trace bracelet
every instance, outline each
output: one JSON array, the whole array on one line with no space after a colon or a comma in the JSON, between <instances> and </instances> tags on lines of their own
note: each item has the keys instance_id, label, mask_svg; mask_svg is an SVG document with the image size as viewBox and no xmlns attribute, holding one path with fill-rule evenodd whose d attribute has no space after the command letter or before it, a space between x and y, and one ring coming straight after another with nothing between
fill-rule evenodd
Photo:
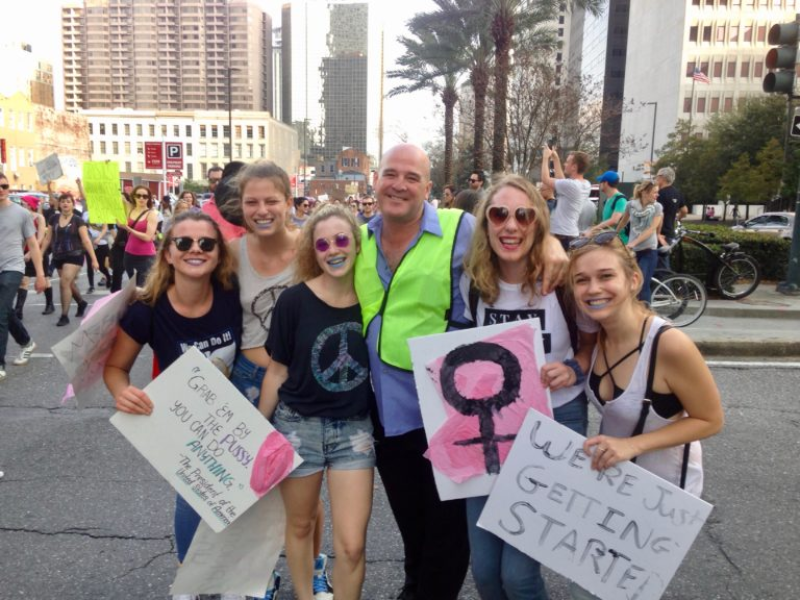
<instances>
[{"instance_id":1,"label":"bracelet","mask_svg":"<svg viewBox=\"0 0 800 600\"><path fill-rule=\"evenodd\" d=\"M575 385L583 384L586 380L586 376L579 363L573 358L562 361L564 365L572 369L575 374L576 378Z\"/></svg>"}]
</instances>

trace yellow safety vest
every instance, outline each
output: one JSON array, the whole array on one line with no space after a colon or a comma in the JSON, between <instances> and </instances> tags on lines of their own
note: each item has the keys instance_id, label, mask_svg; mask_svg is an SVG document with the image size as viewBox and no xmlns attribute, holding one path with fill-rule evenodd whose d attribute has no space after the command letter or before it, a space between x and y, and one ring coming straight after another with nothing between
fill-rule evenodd
<instances>
[{"instance_id":1,"label":"yellow safety vest","mask_svg":"<svg viewBox=\"0 0 800 600\"><path fill-rule=\"evenodd\" d=\"M397 368L412 371L412 364L407 338L446 332L452 304L452 261L457 229L464 211L453 209L441 209L437 211L442 233L441 237L424 231L415 245L407 251L394 273L387 289L385 289L377 271L378 250L376 236L370 236L366 224L361 226L362 236L361 252L356 262L355 275L355 288L361 307L365 335L372 320L378 315L382 316L377 346L378 354L383 362Z\"/></svg>"}]
</instances>

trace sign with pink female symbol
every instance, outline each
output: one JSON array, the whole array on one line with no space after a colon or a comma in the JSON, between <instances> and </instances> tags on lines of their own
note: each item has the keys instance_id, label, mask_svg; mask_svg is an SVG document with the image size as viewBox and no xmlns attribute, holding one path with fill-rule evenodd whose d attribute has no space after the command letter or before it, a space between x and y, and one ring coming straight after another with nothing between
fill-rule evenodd
<instances>
[{"instance_id":1,"label":"sign with pink female symbol","mask_svg":"<svg viewBox=\"0 0 800 600\"><path fill-rule=\"evenodd\" d=\"M538 319L527 320L410 339L408 343L411 350L416 385L429 446L427 456L432 463L439 496L443 500L488 495L529 409L533 409L551 417L553 413L549 393L540 380L540 370L545 361L541 328Z\"/></svg>"}]
</instances>

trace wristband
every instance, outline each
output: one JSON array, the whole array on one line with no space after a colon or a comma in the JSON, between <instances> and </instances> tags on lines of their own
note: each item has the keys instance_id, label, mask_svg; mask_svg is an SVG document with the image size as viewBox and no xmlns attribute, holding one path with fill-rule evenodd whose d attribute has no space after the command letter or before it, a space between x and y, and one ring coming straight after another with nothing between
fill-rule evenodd
<instances>
[{"instance_id":1,"label":"wristband","mask_svg":"<svg viewBox=\"0 0 800 600\"><path fill-rule=\"evenodd\" d=\"M576 378L575 385L583 384L586 380L586 376L579 364L574 358L571 358L563 361L564 365L572 369L575 374Z\"/></svg>"}]
</instances>

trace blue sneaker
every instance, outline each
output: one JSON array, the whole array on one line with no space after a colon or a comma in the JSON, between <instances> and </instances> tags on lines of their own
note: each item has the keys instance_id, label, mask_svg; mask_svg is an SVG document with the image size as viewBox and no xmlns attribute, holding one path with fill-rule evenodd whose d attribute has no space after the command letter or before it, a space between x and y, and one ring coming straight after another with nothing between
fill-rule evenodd
<instances>
[{"instance_id":1,"label":"blue sneaker","mask_svg":"<svg viewBox=\"0 0 800 600\"><path fill-rule=\"evenodd\" d=\"M277 571L273 571L267 590L264 596L263 600L276 600L278 596L278 592L280 587L281 578L279 573Z\"/></svg>"},{"instance_id":2,"label":"blue sneaker","mask_svg":"<svg viewBox=\"0 0 800 600\"><path fill-rule=\"evenodd\" d=\"M312 583L312 589L315 600L333 600L333 590L328 577L327 570L328 556L322 553L316 557L314 564L314 573Z\"/></svg>"}]
</instances>

